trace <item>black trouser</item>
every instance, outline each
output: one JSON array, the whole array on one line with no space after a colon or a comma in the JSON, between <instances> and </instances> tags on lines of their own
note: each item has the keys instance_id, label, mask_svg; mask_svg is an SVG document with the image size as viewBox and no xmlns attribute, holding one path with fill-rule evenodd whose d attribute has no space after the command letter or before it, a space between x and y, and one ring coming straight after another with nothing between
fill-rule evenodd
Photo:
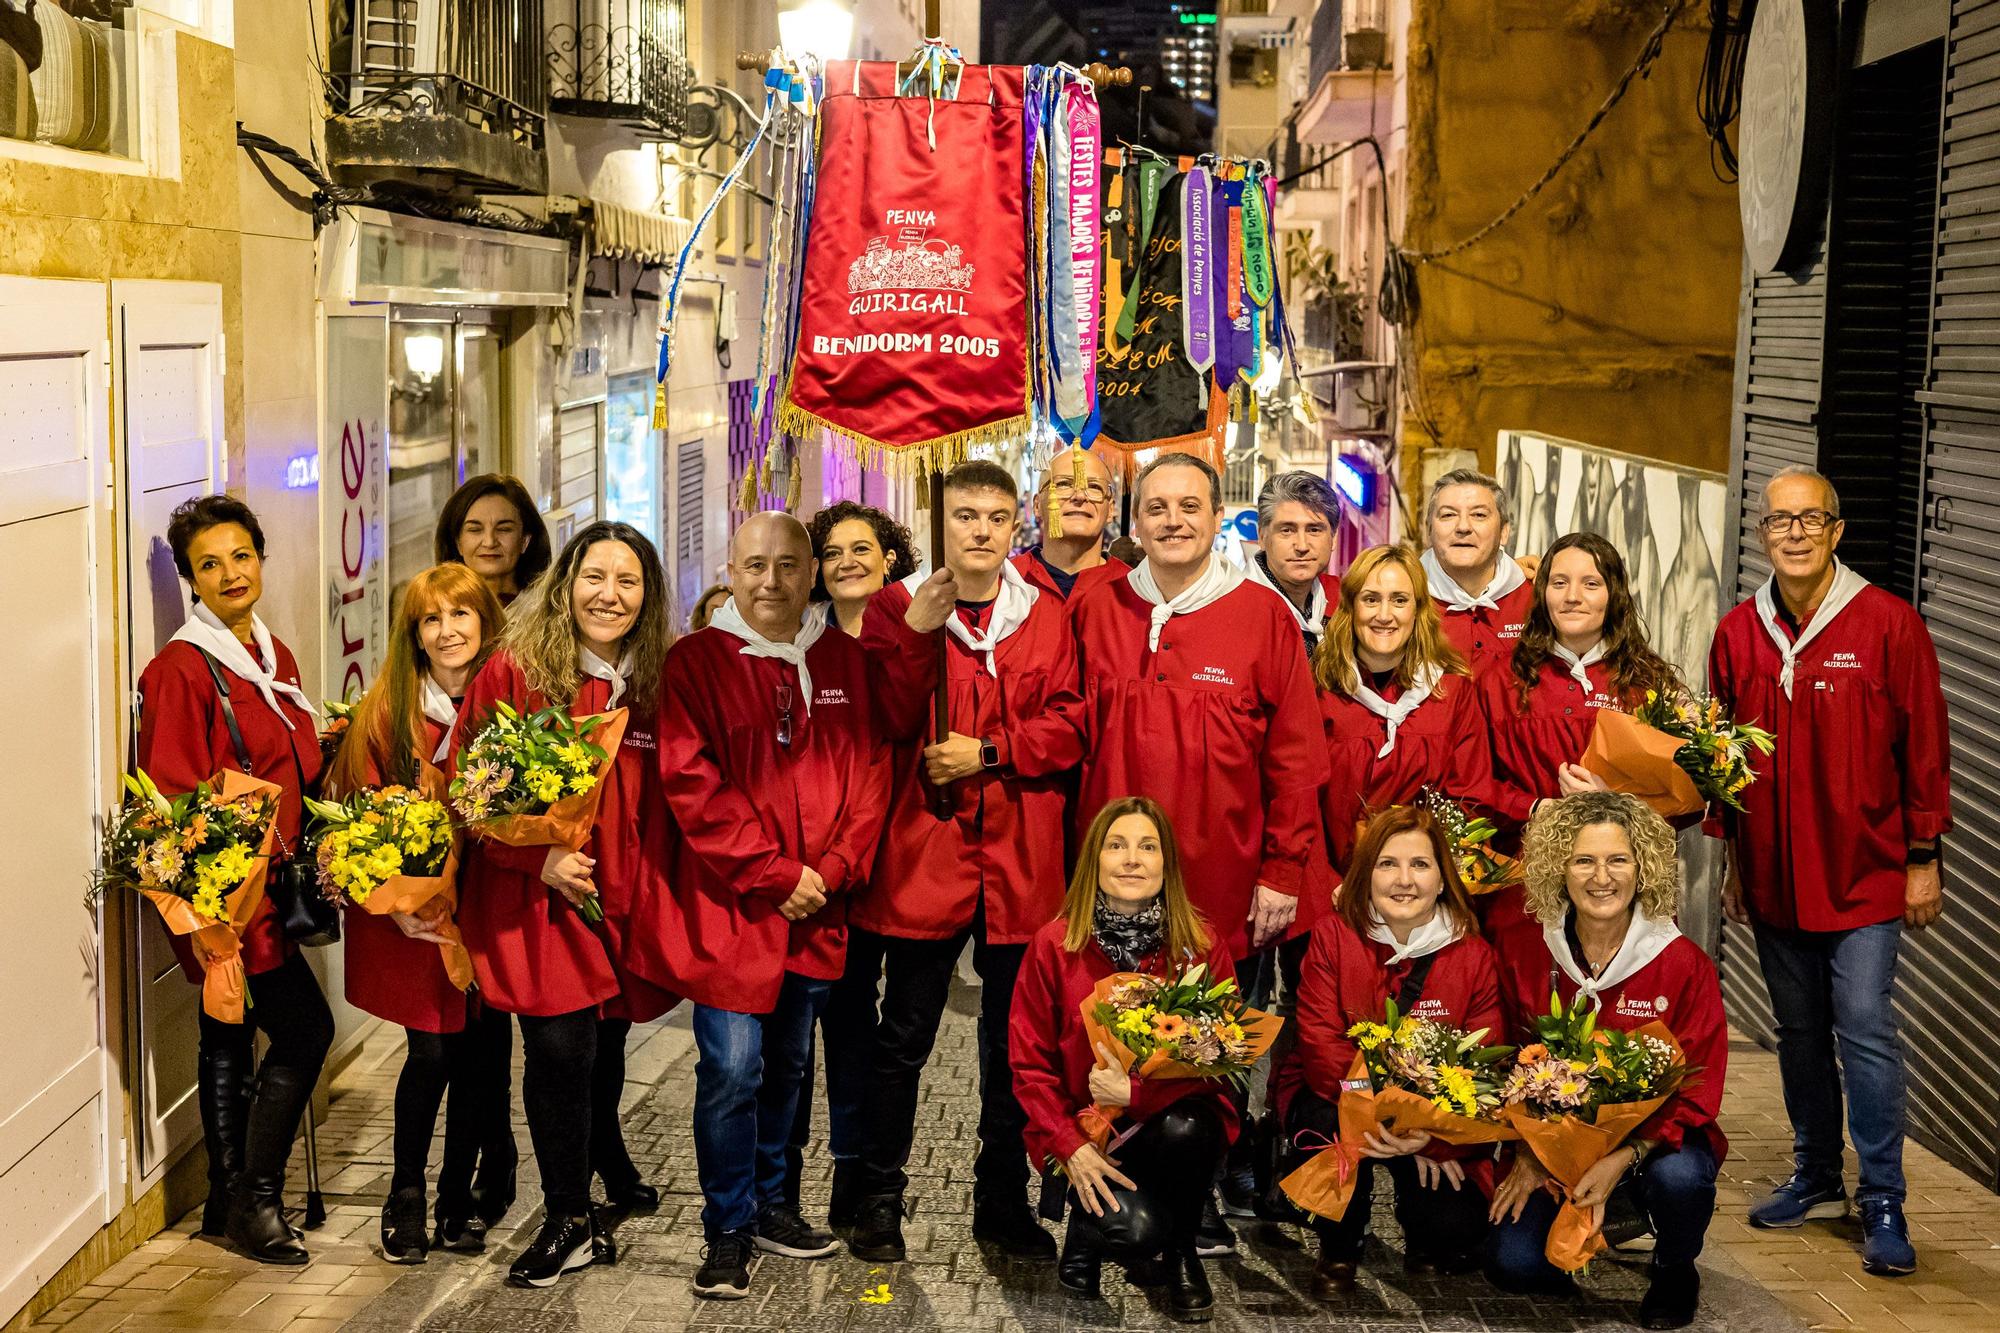
<instances>
[{"instance_id":1,"label":"black trouser","mask_svg":"<svg viewBox=\"0 0 2000 1333\"><path fill-rule=\"evenodd\" d=\"M247 976L248 1001L244 1023L224 1023L202 1011L199 1016L198 1063L204 1123L212 1163L230 1163L237 1178L258 1180L260 1190L280 1190L291 1143L334 1036L334 1022L316 978L302 955L295 953L276 969ZM255 1062L256 1033L264 1033L269 1044L253 1087L249 1072Z\"/></svg>"},{"instance_id":2,"label":"black trouser","mask_svg":"<svg viewBox=\"0 0 2000 1333\"><path fill-rule=\"evenodd\" d=\"M1197 1095L1181 1099L1140 1125L1131 1137L1111 1151L1122 1173L1132 1180L1143 1203L1137 1208L1121 1202L1121 1210L1094 1217L1078 1205L1073 1189L1066 1198L1071 1211L1069 1223L1087 1247L1108 1249L1121 1259L1140 1259L1163 1253L1172 1256L1192 1254L1201 1217L1215 1171L1224 1155L1226 1136L1218 1110L1206 1097Z\"/></svg>"},{"instance_id":3,"label":"black trouser","mask_svg":"<svg viewBox=\"0 0 2000 1333\"><path fill-rule=\"evenodd\" d=\"M834 988L841 999L824 1020L830 1074L836 1060L835 1044L849 1040L872 1052L859 1088L860 1192L864 1195L900 1195L906 1190L923 1069L934 1047L957 961L968 938L974 939L974 964L982 983L978 1034L981 1104L978 1132L981 1146L974 1164L974 1206L1025 1203L1030 1173L1021 1136L1027 1120L1014 1094L1008 1050L1008 1022L1014 986L1027 946L987 944L981 919L969 928L946 940L909 940L850 928L849 968ZM875 981L878 966L883 979L878 1006Z\"/></svg>"},{"instance_id":4,"label":"black trouser","mask_svg":"<svg viewBox=\"0 0 2000 1333\"><path fill-rule=\"evenodd\" d=\"M631 1024L622 1020L599 1020L593 1008L556 1016L519 1016L524 1050L523 1101L549 1216L583 1216L588 1211L593 1170L624 1184L638 1178L625 1150L618 1114L618 1095L623 1083L625 1037Z\"/></svg>"},{"instance_id":5,"label":"black trouser","mask_svg":"<svg viewBox=\"0 0 2000 1333\"><path fill-rule=\"evenodd\" d=\"M484 1006L475 1006L463 1030L445 1035L406 1028L406 1059L395 1091L392 1192L424 1188L429 1151L440 1104L445 1108L444 1145L438 1183L439 1214L462 1217L470 1213L473 1174L480 1152L505 1135L511 1148L511 1016Z\"/></svg>"},{"instance_id":6,"label":"black trouser","mask_svg":"<svg viewBox=\"0 0 2000 1333\"><path fill-rule=\"evenodd\" d=\"M1322 1241L1322 1259L1356 1264L1361 1260L1372 1209L1371 1202L1376 1165L1386 1166L1395 1190L1395 1214L1403 1233L1406 1257L1445 1261L1461 1260L1480 1251L1489 1228L1487 1198L1468 1180L1454 1190L1448 1184L1426 1189L1418 1180L1415 1161L1408 1156L1381 1160L1362 1157L1357 1164L1354 1193L1342 1219L1315 1218L1314 1226ZM1294 1136L1305 1130L1330 1141L1338 1135L1337 1107L1303 1087L1294 1094L1286 1129Z\"/></svg>"}]
</instances>

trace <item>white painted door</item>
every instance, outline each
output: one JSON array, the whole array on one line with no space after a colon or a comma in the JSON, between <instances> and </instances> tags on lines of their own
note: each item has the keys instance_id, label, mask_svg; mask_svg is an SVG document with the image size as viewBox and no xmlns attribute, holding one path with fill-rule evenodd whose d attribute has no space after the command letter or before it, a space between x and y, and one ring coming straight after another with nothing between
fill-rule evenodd
<instances>
[{"instance_id":1,"label":"white painted door","mask_svg":"<svg viewBox=\"0 0 2000 1333\"><path fill-rule=\"evenodd\" d=\"M127 698L134 697L138 675L185 620L190 605L165 539L169 513L182 501L219 489L223 433L221 293L214 283L116 282L111 287L118 332L118 406L121 422L123 472L118 507L123 522ZM135 1196L200 1133L196 1083L196 1038L199 991L180 974L164 931L149 910L131 914L138 930L132 953L139 969L131 987L136 1006L133 1093L139 1155ZM128 714L120 746L128 745L133 718Z\"/></svg>"},{"instance_id":2,"label":"white painted door","mask_svg":"<svg viewBox=\"0 0 2000 1333\"><path fill-rule=\"evenodd\" d=\"M93 469L105 450L105 293L103 284L0 277L0 559L0 678L27 688L0 716L0 851L9 893L0 943L0 1203L0 1324L20 1309L107 1217L106 1063L102 1046L99 927L82 894L94 857L99 799Z\"/></svg>"}]
</instances>

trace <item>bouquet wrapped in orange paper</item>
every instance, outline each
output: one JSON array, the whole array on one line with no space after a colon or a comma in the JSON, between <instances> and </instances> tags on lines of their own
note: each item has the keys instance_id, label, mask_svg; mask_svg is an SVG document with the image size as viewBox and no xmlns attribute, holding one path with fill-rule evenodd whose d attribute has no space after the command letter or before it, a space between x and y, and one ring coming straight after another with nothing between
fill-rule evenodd
<instances>
[{"instance_id":1,"label":"bouquet wrapped in orange paper","mask_svg":"<svg viewBox=\"0 0 2000 1333\"><path fill-rule=\"evenodd\" d=\"M587 840L595 822L603 778L613 762L627 723L626 709L573 719L563 709L550 707L525 716L503 701L458 757L457 774L450 784L450 801L475 835L513 846L556 846L577 850ZM602 920L602 908L593 896L579 909L589 921Z\"/></svg>"},{"instance_id":2,"label":"bouquet wrapped in orange paper","mask_svg":"<svg viewBox=\"0 0 2000 1333\"><path fill-rule=\"evenodd\" d=\"M223 1023L244 1021L248 990L241 952L241 935L261 903L275 838L279 787L226 768L188 793L169 799L143 770L124 778L129 799L105 821L100 866L90 881L93 900L111 889L132 889L152 902L172 934L193 936L203 968L203 1009Z\"/></svg>"},{"instance_id":3,"label":"bouquet wrapped in orange paper","mask_svg":"<svg viewBox=\"0 0 2000 1333\"><path fill-rule=\"evenodd\" d=\"M1611 790L1636 796L1665 819L1696 813L1704 808L1704 798L1676 756L1688 742L1650 726L1632 715L1608 708L1596 710L1592 735L1578 764L1603 780Z\"/></svg>"},{"instance_id":4,"label":"bouquet wrapped in orange paper","mask_svg":"<svg viewBox=\"0 0 2000 1333\"><path fill-rule=\"evenodd\" d=\"M1385 1021L1355 1023L1346 1034L1357 1043L1357 1054L1337 1103L1338 1139L1315 1150L1307 1162L1280 1182L1285 1194L1304 1211L1339 1220L1351 1202L1364 1141L1370 1132L1381 1127L1402 1138L1421 1129L1443 1144L1466 1145L1509 1141L1518 1135L1500 1120L1500 1069L1513 1053L1513 1047L1483 1045L1486 1029L1466 1032L1437 1022L1401 1015L1393 999L1386 1004Z\"/></svg>"},{"instance_id":5,"label":"bouquet wrapped in orange paper","mask_svg":"<svg viewBox=\"0 0 2000 1333\"><path fill-rule=\"evenodd\" d=\"M338 802L306 800L319 825L316 856L319 882L330 897L375 915L402 914L418 918L438 941L447 975L461 991L473 983L472 965L455 924L457 856L449 814L440 798L446 785L442 774L425 764L417 792L398 785L357 790Z\"/></svg>"},{"instance_id":6,"label":"bouquet wrapped in orange paper","mask_svg":"<svg viewBox=\"0 0 2000 1333\"><path fill-rule=\"evenodd\" d=\"M1618 1147L1659 1110L1691 1074L1679 1043L1665 1026L1654 1022L1629 1032L1597 1027L1595 1007L1586 1008L1580 1001L1567 1006L1553 995L1549 1014L1536 1019L1539 1042L1522 1048L1502 1090L1505 1118L1561 1190L1562 1202L1548 1234L1545 1253L1551 1264L1566 1272L1580 1271L1607 1243L1600 1232L1601 1209L1582 1209L1570 1199L1586 1173Z\"/></svg>"},{"instance_id":7,"label":"bouquet wrapped in orange paper","mask_svg":"<svg viewBox=\"0 0 2000 1333\"><path fill-rule=\"evenodd\" d=\"M1100 981L1079 1007L1089 1042L1110 1052L1121 1070L1141 1079L1227 1079L1240 1086L1277 1036L1283 1020L1246 1005L1232 976L1210 982L1205 964L1197 964L1168 979L1137 973L1117 973ZM1080 1129L1100 1151L1109 1143L1112 1124L1122 1108L1097 1105L1079 1115Z\"/></svg>"}]
</instances>

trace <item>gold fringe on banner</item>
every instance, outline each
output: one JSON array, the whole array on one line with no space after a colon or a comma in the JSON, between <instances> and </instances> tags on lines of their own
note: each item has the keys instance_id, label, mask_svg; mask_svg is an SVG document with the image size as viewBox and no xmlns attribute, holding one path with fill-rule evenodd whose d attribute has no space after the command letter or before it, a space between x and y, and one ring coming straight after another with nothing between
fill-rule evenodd
<instances>
[{"instance_id":1,"label":"gold fringe on banner","mask_svg":"<svg viewBox=\"0 0 2000 1333\"><path fill-rule=\"evenodd\" d=\"M1028 435L1032 422L1028 413L957 433L904 445L885 442L825 419L787 400L780 406L777 427L788 435L809 438L822 430L832 435L837 445L867 469L879 469L892 479L926 476L932 472L944 472L966 460L975 449L996 447L1006 440Z\"/></svg>"}]
</instances>

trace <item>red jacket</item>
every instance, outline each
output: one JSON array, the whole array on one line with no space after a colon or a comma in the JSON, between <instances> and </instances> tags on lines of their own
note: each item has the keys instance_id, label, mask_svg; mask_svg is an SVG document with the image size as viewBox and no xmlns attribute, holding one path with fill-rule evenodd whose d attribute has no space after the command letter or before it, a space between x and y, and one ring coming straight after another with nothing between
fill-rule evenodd
<instances>
[{"instance_id":1,"label":"red jacket","mask_svg":"<svg viewBox=\"0 0 2000 1333\"><path fill-rule=\"evenodd\" d=\"M1093 1103L1088 1088L1089 1072L1099 1062L1086 1037L1080 1006L1099 982L1118 971L1093 938L1074 954L1062 948L1067 923L1059 918L1041 927L1030 941L1014 985L1008 1037L1016 1096L1028 1120L1022 1136L1031 1162L1039 1170L1053 1161L1064 1162L1087 1141L1076 1118ZM1239 1117L1226 1080L1194 1079L1134 1080L1131 1104L1115 1123L1114 1135L1130 1125L1141 1124L1184 1097L1204 1097L1220 1116L1233 1141ZM1212 945L1206 962L1211 976L1234 977L1234 959L1220 941ZM1148 960L1144 970L1159 976L1168 969L1164 957Z\"/></svg>"},{"instance_id":2,"label":"red jacket","mask_svg":"<svg viewBox=\"0 0 2000 1333\"><path fill-rule=\"evenodd\" d=\"M647 1021L670 1010L676 997L627 972L623 960L634 933L635 910L660 893L671 837L670 821L653 772L659 729L658 718L629 708L625 735L605 780L593 830L580 851L597 861L592 875L605 916L595 927L540 878L549 847L514 847L473 836L468 838L461 869L458 923L473 961L482 999L504 1012L549 1017L596 1006L604 1017ZM524 713L547 707L547 699L528 688L523 671L504 649L491 657L472 682L454 727L453 762L490 718L496 703L504 700ZM611 682L585 675L568 710L573 718L607 712Z\"/></svg>"},{"instance_id":3,"label":"red jacket","mask_svg":"<svg viewBox=\"0 0 2000 1333\"><path fill-rule=\"evenodd\" d=\"M1038 546L1011 556L1012 562L1028 581L1043 592L1053 595L1061 603L1066 596L1040 560ZM1069 596L1073 598L1099 582L1119 578L1131 568L1108 556L1101 564L1079 571Z\"/></svg>"},{"instance_id":4,"label":"red jacket","mask_svg":"<svg viewBox=\"0 0 2000 1333\"><path fill-rule=\"evenodd\" d=\"M1110 799L1141 794L1160 801L1172 821L1192 901L1234 955L1246 949L1248 915L1257 884L1294 896L1307 887L1306 866L1317 836L1319 791L1328 769L1313 686L1294 620L1275 592L1247 582L1204 609L1168 620L1157 651L1148 650L1150 607L1123 577L1099 584L1071 602L1071 622L1078 644L1089 737L1073 819L1082 829Z\"/></svg>"},{"instance_id":5,"label":"red jacket","mask_svg":"<svg viewBox=\"0 0 2000 1333\"><path fill-rule=\"evenodd\" d=\"M1725 1084L1728 1053L1728 1031L1716 967L1693 941L1684 936L1673 940L1659 956L1602 998L1599 1025L1626 1032L1657 1020L1668 1028L1682 1047L1688 1065L1698 1070L1635 1134L1677 1150L1691 1133L1706 1138L1718 1163L1725 1157L1728 1143L1717 1122ZM1548 1013L1552 992L1569 1004L1578 986L1556 965L1544 941L1538 938L1532 947L1502 952L1501 959L1508 1020L1513 1038L1520 1045L1535 1040L1534 1016Z\"/></svg>"},{"instance_id":6,"label":"red jacket","mask_svg":"<svg viewBox=\"0 0 2000 1333\"><path fill-rule=\"evenodd\" d=\"M743 640L712 626L681 639L668 654L659 772L681 836L674 859L670 890L652 904L630 962L639 972L703 1005L743 1013L766 1014L775 1008L785 971L820 980L839 977L845 958L847 895L860 884L874 855L888 800L888 755L871 712L874 668L858 642L830 628L806 655L814 693L809 714L795 667L775 659L743 655ZM805 864L827 883L828 904L798 923L786 922L778 908L794 892ZM790 747L778 744L780 691L790 696Z\"/></svg>"},{"instance_id":7,"label":"red jacket","mask_svg":"<svg viewBox=\"0 0 2000 1333\"><path fill-rule=\"evenodd\" d=\"M1710 654L1709 685L1730 718L1766 727L1778 736L1774 755L1751 757L1758 778L1743 794L1745 815L1724 809L1709 830L1736 838L1746 905L1756 919L1770 925L1814 931L1846 930L1896 919L1905 910L1905 851L1910 842L1940 836L1951 828L1948 726L1935 649L1924 621L1906 602L1872 585L1862 590L1805 649L1796 662L1793 695L1787 699L1779 683L1782 659L1749 600L1723 616Z\"/></svg>"},{"instance_id":8,"label":"red jacket","mask_svg":"<svg viewBox=\"0 0 2000 1333\"><path fill-rule=\"evenodd\" d=\"M912 594L894 582L870 600L861 639L882 679L874 701L895 745L894 797L871 879L850 904L849 922L877 934L916 939L948 939L970 925L983 903L985 938L995 944L1021 944L1057 913L1066 885L1063 837L1070 771L1083 754L1083 710L1064 602L1043 591L1027 617L995 650L998 679L987 670L986 659L943 630L919 636L904 621ZM931 812L921 750L935 739L931 721L938 637L947 640L951 730L994 744L1001 767L951 784L953 819L941 823Z\"/></svg>"},{"instance_id":9,"label":"red jacket","mask_svg":"<svg viewBox=\"0 0 2000 1333\"><path fill-rule=\"evenodd\" d=\"M343 983L346 1000L361 1010L396 1025L421 1032L447 1034L462 1031L468 1019L468 997L454 986L446 972L438 945L405 936L390 918L350 905L343 910ZM445 733L446 727L426 717L421 758L428 759ZM375 756L369 758L364 785L378 786L382 781Z\"/></svg>"},{"instance_id":10,"label":"red jacket","mask_svg":"<svg viewBox=\"0 0 2000 1333\"><path fill-rule=\"evenodd\" d=\"M1302 1086L1329 1103L1338 1102L1341 1082L1347 1078L1357 1051L1346 1031L1357 1022L1382 1022L1388 1001L1397 997L1413 965L1409 960L1388 968L1389 946L1361 937L1343 917L1332 914L1314 927L1301 970L1294 1041L1273 1077L1273 1095L1282 1115L1288 1112L1292 1098ZM1490 1045L1506 1042L1506 1021L1502 1009L1498 963L1492 948L1479 936L1465 936L1436 952L1412 1015L1471 1031L1487 1029Z\"/></svg>"},{"instance_id":11,"label":"red jacket","mask_svg":"<svg viewBox=\"0 0 2000 1333\"><path fill-rule=\"evenodd\" d=\"M141 712L137 763L167 796L185 794L220 770L240 768L221 706L220 696L200 649L184 642L169 642L145 669L140 678ZM278 828L287 846L297 849L303 807L300 776L309 784L318 778L321 760L316 724L312 716L281 695L274 696L290 727L266 704L253 685L231 675L231 703L256 777L279 786ZM245 970L252 975L272 970L285 962L297 949L282 937L267 898L249 920L240 940ZM170 941L185 977L198 985L204 975L186 936L172 935ZM298 663L284 643L272 638L277 679L298 685Z\"/></svg>"},{"instance_id":12,"label":"red jacket","mask_svg":"<svg viewBox=\"0 0 2000 1333\"><path fill-rule=\"evenodd\" d=\"M1534 581L1530 579L1500 599L1498 612L1479 607L1468 611L1453 611L1443 601L1435 599L1445 637L1465 657L1476 673L1490 663L1499 663L1503 671L1531 615L1534 601Z\"/></svg>"}]
</instances>

